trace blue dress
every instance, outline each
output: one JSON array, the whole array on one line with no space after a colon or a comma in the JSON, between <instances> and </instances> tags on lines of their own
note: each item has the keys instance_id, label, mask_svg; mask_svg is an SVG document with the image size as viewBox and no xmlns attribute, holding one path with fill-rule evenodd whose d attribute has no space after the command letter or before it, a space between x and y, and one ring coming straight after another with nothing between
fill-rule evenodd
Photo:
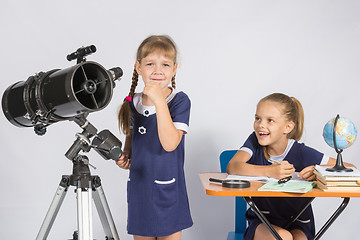
<instances>
[{"instance_id":1,"label":"blue dress","mask_svg":"<svg viewBox=\"0 0 360 240\"><path fill-rule=\"evenodd\" d=\"M136 93L130 105L132 116L132 127L133 128L131 162L128 184L128 233L133 235L158 237L159 236L166 236L192 226L193 222L190 213L184 174L184 134L178 147L173 152L167 152L162 148L158 135L155 106L144 106L141 101L142 97L142 93ZM182 130L186 133L188 131L191 101L185 93L174 90L166 100L169 108L170 114L176 128Z\"/></svg>"},{"instance_id":2,"label":"blue dress","mask_svg":"<svg viewBox=\"0 0 360 240\"><path fill-rule=\"evenodd\" d=\"M284 228L294 214L295 215L308 199L306 198L295 198L273 197L252 197L252 199L271 224ZM284 153L280 156L271 156L272 159L280 161L285 160L294 165L295 171L299 172L306 167L313 165L318 165L327 160L328 158L318 151L292 139L289 139L287 147ZM266 160L264 155L263 148L258 142L257 138L254 132L253 132L240 149L249 153L250 153L251 157L246 163L257 165L270 165L271 163ZM313 239L315 232L314 218L311 204L300 216L297 221L291 224L287 230L299 229L304 232L308 239ZM262 222L249 207L245 215L248 222L248 226L243 239L249 240L253 239L254 234L257 227Z\"/></svg>"}]
</instances>

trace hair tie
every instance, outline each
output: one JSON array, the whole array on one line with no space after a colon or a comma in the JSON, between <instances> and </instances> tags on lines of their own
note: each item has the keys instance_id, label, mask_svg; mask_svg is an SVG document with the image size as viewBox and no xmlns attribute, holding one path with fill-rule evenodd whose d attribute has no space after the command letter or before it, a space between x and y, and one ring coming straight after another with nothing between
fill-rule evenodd
<instances>
[{"instance_id":1,"label":"hair tie","mask_svg":"<svg viewBox=\"0 0 360 240\"><path fill-rule=\"evenodd\" d=\"M132 101L132 97L128 96L127 97L126 95L125 100L131 102Z\"/></svg>"}]
</instances>

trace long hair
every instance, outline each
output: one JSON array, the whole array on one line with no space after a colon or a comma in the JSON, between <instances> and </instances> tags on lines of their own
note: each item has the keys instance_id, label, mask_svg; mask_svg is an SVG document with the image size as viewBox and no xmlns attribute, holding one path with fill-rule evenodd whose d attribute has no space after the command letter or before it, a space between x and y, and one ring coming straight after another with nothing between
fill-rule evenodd
<instances>
[{"instance_id":1,"label":"long hair","mask_svg":"<svg viewBox=\"0 0 360 240\"><path fill-rule=\"evenodd\" d=\"M173 40L169 36L163 35L152 35L147 38L142 42L138 48L136 56L136 60L140 63L142 59L146 57L150 54L155 52L159 52L165 56L171 59L176 63L177 61L177 49L175 44ZM131 113L129 104L129 100L124 100L124 101L119 111L118 115L119 127L125 135L129 135L130 133L131 117ZM134 66L134 70L132 78L132 82L128 96L128 97L132 98L134 96L135 92L138 82L138 74ZM171 79L171 84L174 89L176 86L175 81L175 76Z\"/></svg>"},{"instance_id":2,"label":"long hair","mask_svg":"<svg viewBox=\"0 0 360 240\"><path fill-rule=\"evenodd\" d=\"M284 94L280 93L274 93L262 98L259 102L259 103L267 101L270 101L274 102L279 103L283 106L283 113L288 121L293 121L294 123L294 128L291 132L287 134L287 138L289 139L293 139L297 141L301 139L303 133L304 123L304 113L303 108L299 100L294 97L290 97ZM264 147L264 152L267 159L269 158L266 147Z\"/></svg>"}]
</instances>

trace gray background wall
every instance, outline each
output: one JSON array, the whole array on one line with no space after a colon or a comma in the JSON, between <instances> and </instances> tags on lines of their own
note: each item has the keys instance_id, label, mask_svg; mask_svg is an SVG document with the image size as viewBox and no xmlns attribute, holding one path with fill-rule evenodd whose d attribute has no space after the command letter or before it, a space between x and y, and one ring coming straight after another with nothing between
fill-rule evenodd
<instances>
[{"instance_id":1,"label":"gray background wall","mask_svg":"<svg viewBox=\"0 0 360 240\"><path fill-rule=\"evenodd\" d=\"M2 0L0 4L0 57L1 94L9 86L18 81L24 81L36 72L67 68L75 63L65 60L66 55L81 46L96 45L98 51L87 58L109 68L119 65L124 71L124 76L115 89L111 103L104 110L90 114L88 120L100 130L109 129L123 141L125 137L118 132L116 115L122 100L129 90L136 50L141 41L151 34L167 34L173 37L179 48L179 67L177 75L177 87L190 95L192 102L190 130L186 138L186 171L188 190L194 226L183 233L183 239L225 239L227 232L233 229L233 198L206 196L200 184L197 173L219 170L218 157L222 150L239 148L251 132L255 106L260 98L272 92L282 92L298 98L303 104L305 111L305 130L303 140L306 144L335 157L335 151L326 145L322 137L322 128L327 121L338 113L352 120L359 129L360 120L358 92L360 71L360 3L356 1L281 1L161 1L97 1L93 0L61 1L18 1ZM52 125L45 136L39 137L29 128L16 128L0 113L1 145L0 177L1 181L0 214L0 239L34 239L50 204L62 175L71 173L72 163L63 156L75 139L75 133L82 131L74 122L63 121ZM121 238L132 239L126 232L126 190L127 172L118 168L113 161L105 161L92 150L88 155L92 164L98 168L91 173L101 176L104 189ZM67 194L48 239L69 239L76 226L76 204L75 195L72 190ZM349 206L323 239L353 239L358 235L359 199L351 199ZM314 201L317 230L321 226L340 203L341 199L322 198ZM359 165L359 140L353 146L345 151L343 156L346 161ZM94 207L94 234L97 239L103 239L103 232Z\"/></svg>"}]
</instances>

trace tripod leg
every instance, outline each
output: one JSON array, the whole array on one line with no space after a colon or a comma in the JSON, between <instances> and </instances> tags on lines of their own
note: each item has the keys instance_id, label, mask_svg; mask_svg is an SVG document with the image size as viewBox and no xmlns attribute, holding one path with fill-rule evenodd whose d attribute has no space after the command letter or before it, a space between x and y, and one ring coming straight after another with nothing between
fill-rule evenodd
<instances>
[{"instance_id":1,"label":"tripod leg","mask_svg":"<svg viewBox=\"0 0 360 240\"><path fill-rule=\"evenodd\" d=\"M99 215L104 231L106 235L106 239L113 240L120 240L118 233L116 229L114 221L111 214L110 209L105 196L101 183L100 177L97 176L93 176L93 184L95 188L93 195L94 202L96 206Z\"/></svg>"},{"instance_id":2,"label":"tripod leg","mask_svg":"<svg viewBox=\"0 0 360 240\"><path fill-rule=\"evenodd\" d=\"M47 239L47 237L54 222L58 212L65 197L67 192L69 180L69 176L63 176L50 206L40 229L36 238L36 240L42 240Z\"/></svg>"},{"instance_id":3,"label":"tripod leg","mask_svg":"<svg viewBox=\"0 0 360 240\"><path fill-rule=\"evenodd\" d=\"M78 187L76 191L77 196L78 224L78 236L79 240L93 240L92 227L92 192L91 188L85 189L80 188L82 187Z\"/></svg>"}]
</instances>

